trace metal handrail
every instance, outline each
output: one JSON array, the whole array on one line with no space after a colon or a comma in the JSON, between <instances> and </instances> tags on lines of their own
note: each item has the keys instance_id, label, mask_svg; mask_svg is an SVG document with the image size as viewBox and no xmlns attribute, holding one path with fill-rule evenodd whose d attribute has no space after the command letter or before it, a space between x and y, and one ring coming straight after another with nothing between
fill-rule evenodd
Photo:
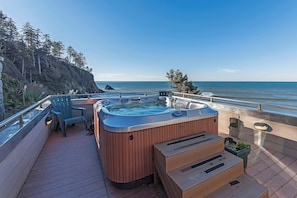
<instances>
[{"instance_id":1,"label":"metal handrail","mask_svg":"<svg viewBox=\"0 0 297 198\"><path fill-rule=\"evenodd\" d=\"M50 95L46 97L37 102L26 108L22 110L7 118L0 122L0 128L1 128L18 119L19 119L20 123L24 122L23 121L23 118L24 114L28 113L30 111L38 106L41 106L42 104L43 103L50 98Z\"/></svg>"},{"instance_id":2,"label":"metal handrail","mask_svg":"<svg viewBox=\"0 0 297 198\"><path fill-rule=\"evenodd\" d=\"M212 96L204 96L200 95L192 94L177 92L172 92L173 95L176 95L181 96L186 98L186 96L190 98L190 97L195 98L203 98L207 99L211 102L215 101L213 100L218 100L243 104L248 104L257 106L257 111L263 111L262 107L264 106L268 106L276 108L281 108L291 110L296 110L297 112L297 107L293 107L277 105L264 103L259 103L255 102L238 100L234 99L224 98ZM51 97L51 95L48 95L48 96L35 103L28 107L22 110L7 118L0 122L0 129L3 127L16 120L19 119L20 123L24 122L23 121L23 116L30 111L43 103ZM95 94L74 94L70 96L84 96L88 98L89 98L93 95L99 94L97 93ZM128 92L118 92L116 93L121 95L127 93L130 93ZM143 94L146 95L150 92L139 92L139 94ZM138 94L138 91L133 93Z\"/></svg>"},{"instance_id":3,"label":"metal handrail","mask_svg":"<svg viewBox=\"0 0 297 198\"><path fill-rule=\"evenodd\" d=\"M30 112L30 111L38 106L40 106L52 96L50 95L49 95L35 103L28 107L16 113L0 122L0 130L3 127L16 120L19 119L20 123L24 122L23 121L23 117L26 113ZM76 94L74 95L69 95L72 96L87 96L85 97L90 98L91 95L94 95L92 94Z\"/></svg>"},{"instance_id":4,"label":"metal handrail","mask_svg":"<svg viewBox=\"0 0 297 198\"><path fill-rule=\"evenodd\" d=\"M249 101L238 100L234 99L224 98L213 96L204 96L200 95L192 94L177 92L172 92L172 93L177 95L181 95L186 98L185 96L196 98L198 97L200 98L204 98L209 99L210 102L213 102L215 98L215 100L219 100L231 102L242 104L247 104L256 105L258 110L262 111L262 106L268 106L278 108L282 108L290 110L296 110L297 112L297 107L286 106L270 104L266 103L253 102Z\"/></svg>"},{"instance_id":5,"label":"metal handrail","mask_svg":"<svg viewBox=\"0 0 297 198\"><path fill-rule=\"evenodd\" d=\"M20 111L5 119L1 121L0 122L0 129L10 124L10 123L16 121L14 120L19 120L20 123L23 123L23 118L25 114L31 111L38 106L40 106L52 96L50 95L49 95L35 103L28 107ZM68 95L76 97L81 97L83 96L89 99L93 95L99 94L97 93L94 94L60 94L63 95ZM142 92L140 93L145 95L148 93L146 92ZM120 92L119 92L119 94L125 94ZM135 92L136 94L138 93L136 92Z\"/></svg>"}]
</instances>

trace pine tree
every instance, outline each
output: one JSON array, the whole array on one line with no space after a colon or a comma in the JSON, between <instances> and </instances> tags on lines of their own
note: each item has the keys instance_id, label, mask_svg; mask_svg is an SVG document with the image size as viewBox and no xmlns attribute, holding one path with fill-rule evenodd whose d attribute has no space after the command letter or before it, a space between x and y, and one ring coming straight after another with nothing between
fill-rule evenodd
<instances>
[{"instance_id":1,"label":"pine tree","mask_svg":"<svg viewBox=\"0 0 297 198\"><path fill-rule=\"evenodd\" d=\"M179 92L189 93L198 94L200 93L200 89L199 91L198 87L194 86L191 81L188 81L188 76L183 74L179 69L175 70L171 69L167 74L166 77L168 78L169 82L170 83L172 88Z\"/></svg>"}]
</instances>

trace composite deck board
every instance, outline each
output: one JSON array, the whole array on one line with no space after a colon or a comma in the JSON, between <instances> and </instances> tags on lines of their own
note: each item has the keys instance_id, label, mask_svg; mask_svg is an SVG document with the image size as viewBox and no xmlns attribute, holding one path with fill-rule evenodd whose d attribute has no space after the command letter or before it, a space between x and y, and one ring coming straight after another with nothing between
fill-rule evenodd
<instances>
[{"instance_id":1,"label":"composite deck board","mask_svg":"<svg viewBox=\"0 0 297 198\"><path fill-rule=\"evenodd\" d=\"M248 157L248 162L247 167L245 171L246 174L255 179L261 184L262 184L268 188L269 198L280 198L284 197L289 198L297 198L297 154L295 158L288 156L276 151L252 144L251 145L251 151ZM220 135L224 137L228 134L220 133Z\"/></svg>"},{"instance_id":2,"label":"composite deck board","mask_svg":"<svg viewBox=\"0 0 297 198\"><path fill-rule=\"evenodd\" d=\"M67 137L62 137L61 133L52 132L48 139L46 144L31 171L23 187L18 196L20 198L31 197L40 197L44 198L49 197L65 198L69 197L73 198L78 197L103 198L146 197L165 197L163 190L160 186L152 185L143 185L131 190L123 190L115 188L105 177L102 171L101 165L96 143L94 136L86 136L87 131L85 130L83 125L75 125L75 126L67 129Z\"/></svg>"},{"instance_id":3,"label":"composite deck board","mask_svg":"<svg viewBox=\"0 0 297 198\"><path fill-rule=\"evenodd\" d=\"M23 187L18 196L19 197L108 197L105 185L104 176L102 172L99 159L95 141L93 136L86 136L87 131L83 130L83 126L75 125L67 130L67 137L65 138L59 133L52 132L45 146L30 173Z\"/></svg>"},{"instance_id":4,"label":"composite deck board","mask_svg":"<svg viewBox=\"0 0 297 198\"><path fill-rule=\"evenodd\" d=\"M18 196L19 198L30 197L59 197L74 197L91 197L109 198L166 197L161 185L143 185L137 188L129 190L122 190L114 187L106 180L102 171L101 165L94 136L86 136L86 132L83 125L77 125L67 130L67 137L63 138L61 133L52 132L45 146L30 173L23 187ZM253 144L248 161L248 165L245 171L248 175L254 178L268 188L270 197L297 197L297 159L282 154Z\"/></svg>"}]
</instances>

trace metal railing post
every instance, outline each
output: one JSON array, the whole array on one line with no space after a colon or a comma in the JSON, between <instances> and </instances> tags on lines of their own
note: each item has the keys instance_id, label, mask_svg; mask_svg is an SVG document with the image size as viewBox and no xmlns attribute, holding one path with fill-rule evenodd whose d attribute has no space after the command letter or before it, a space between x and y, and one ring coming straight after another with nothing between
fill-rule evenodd
<instances>
[{"instance_id":1,"label":"metal railing post","mask_svg":"<svg viewBox=\"0 0 297 198\"><path fill-rule=\"evenodd\" d=\"M19 122L21 125L24 121L23 120L23 115L22 113L19 117Z\"/></svg>"},{"instance_id":2,"label":"metal railing post","mask_svg":"<svg viewBox=\"0 0 297 198\"><path fill-rule=\"evenodd\" d=\"M210 97L210 103L214 102L213 101L213 97Z\"/></svg>"},{"instance_id":3,"label":"metal railing post","mask_svg":"<svg viewBox=\"0 0 297 198\"><path fill-rule=\"evenodd\" d=\"M261 104L258 104L257 111L261 112L262 111L262 107Z\"/></svg>"},{"instance_id":4,"label":"metal railing post","mask_svg":"<svg viewBox=\"0 0 297 198\"><path fill-rule=\"evenodd\" d=\"M4 58L0 56L0 121L2 121L4 119L5 115L4 99L3 92L2 74L3 67L2 63L4 60Z\"/></svg>"}]
</instances>

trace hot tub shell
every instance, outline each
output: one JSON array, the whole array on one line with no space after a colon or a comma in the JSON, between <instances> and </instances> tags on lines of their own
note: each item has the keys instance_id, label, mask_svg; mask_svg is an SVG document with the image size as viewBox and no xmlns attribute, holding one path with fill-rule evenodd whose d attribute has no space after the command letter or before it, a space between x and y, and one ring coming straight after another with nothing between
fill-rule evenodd
<instances>
[{"instance_id":1,"label":"hot tub shell","mask_svg":"<svg viewBox=\"0 0 297 198\"><path fill-rule=\"evenodd\" d=\"M179 110L178 114L171 113L143 116L119 116L107 112L100 101L94 105L94 131L99 151L101 161L105 175L113 184L121 188L131 188L143 183L151 182L153 171L153 145L159 143L207 131L218 135L218 113L203 103L202 107L198 101L179 99L181 101L185 101L188 107L196 105L197 108L193 108L185 110Z\"/></svg>"}]
</instances>

